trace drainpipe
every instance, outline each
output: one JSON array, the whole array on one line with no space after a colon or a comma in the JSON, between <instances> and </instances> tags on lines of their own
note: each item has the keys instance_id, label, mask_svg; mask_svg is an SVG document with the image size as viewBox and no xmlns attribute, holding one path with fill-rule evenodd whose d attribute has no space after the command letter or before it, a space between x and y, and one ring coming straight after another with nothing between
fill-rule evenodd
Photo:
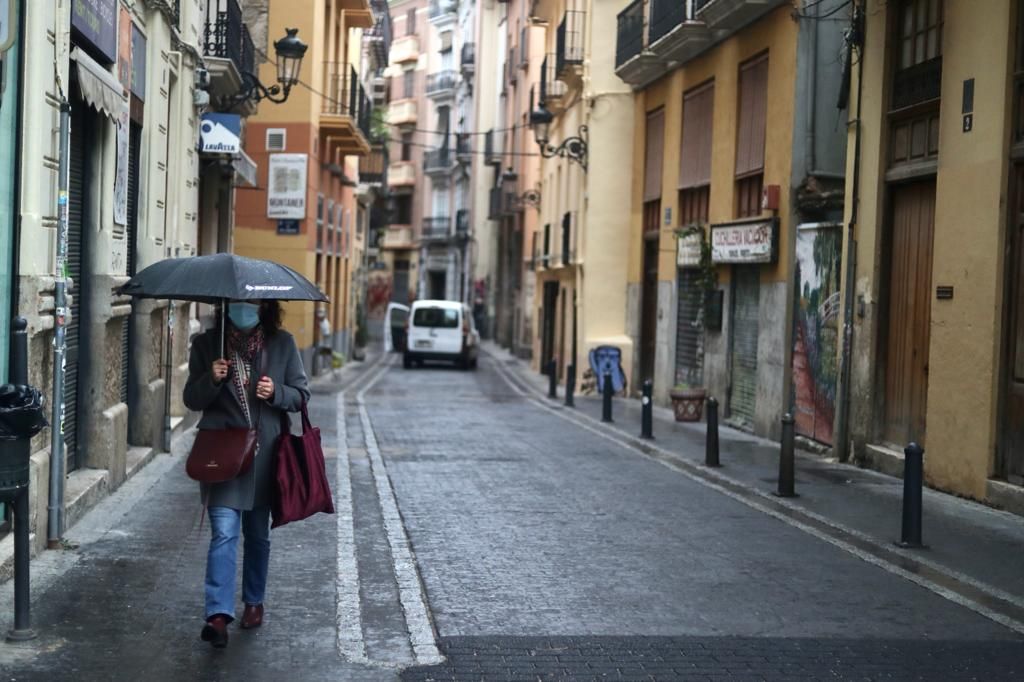
<instances>
[{"instance_id":1,"label":"drainpipe","mask_svg":"<svg viewBox=\"0 0 1024 682\"><path fill-rule=\"evenodd\" d=\"M854 122L855 128L855 145L853 169L853 180L851 192L851 213L846 236L847 252L846 275L844 279L845 294L844 299L844 327L842 353L840 361L840 372L841 390L839 394L838 417L836 427L836 454L840 462L847 462L850 458L849 429L849 409L851 389L850 384L853 335L853 314L856 265L856 252L855 229L858 218L861 146L861 120L863 81L863 60L865 36L864 31L864 17L862 7L858 4L854 9L853 30L859 38L857 106Z\"/></svg>"},{"instance_id":2,"label":"drainpipe","mask_svg":"<svg viewBox=\"0 0 1024 682\"><path fill-rule=\"evenodd\" d=\"M16 77L17 88L14 147L15 163L13 186L13 200L16 206L15 221L12 232L10 269L11 303L10 319L13 320L19 316L20 284L19 279L21 232L21 199L23 158L21 140L23 128L25 68L26 6L26 0L18 0L18 69Z\"/></svg>"},{"instance_id":3,"label":"drainpipe","mask_svg":"<svg viewBox=\"0 0 1024 682\"><path fill-rule=\"evenodd\" d=\"M65 447L63 430L64 410L66 343L65 339L68 311L67 300L67 270L68 238L70 122L71 107L69 101L64 96L60 103L57 253L56 257L55 292L53 386L49 493L47 543L48 549L59 549L64 519L64 473L66 462L64 452Z\"/></svg>"}]
</instances>

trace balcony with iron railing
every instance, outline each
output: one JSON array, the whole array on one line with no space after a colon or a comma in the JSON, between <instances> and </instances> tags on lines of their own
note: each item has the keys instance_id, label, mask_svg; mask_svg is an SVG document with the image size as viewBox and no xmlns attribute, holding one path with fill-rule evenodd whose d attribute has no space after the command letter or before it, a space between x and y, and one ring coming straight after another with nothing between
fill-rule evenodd
<instances>
[{"instance_id":1,"label":"balcony with iron railing","mask_svg":"<svg viewBox=\"0 0 1024 682\"><path fill-rule=\"evenodd\" d=\"M484 162L489 165L501 165L503 158L503 138L501 132L492 129L487 131L484 137Z\"/></svg>"},{"instance_id":2,"label":"balcony with iron railing","mask_svg":"<svg viewBox=\"0 0 1024 682\"><path fill-rule=\"evenodd\" d=\"M332 143L341 154L364 156L370 153L369 144L371 121L372 103L365 90L354 67L346 62L325 62L324 67L324 82L321 111L319 123L322 132L329 136Z\"/></svg>"},{"instance_id":3,"label":"balcony with iron railing","mask_svg":"<svg viewBox=\"0 0 1024 682\"><path fill-rule=\"evenodd\" d=\"M790 0L693 0L693 15L695 19L702 21L713 31L726 34L740 30L778 7L791 5Z\"/></svg>"},{"instance_id":4,"label":"balcony with iron railing","mask_svg":"<svg viewBox=\"0 0 1024 682\"><path fill-rule=\"evenodd\" d=\"M469 135L464 133L458 133L456 136L456 158L459 163L471 164L473 153L471 139Z\"/></svg>"},{"instance_id":5,"label":"balcony with iron railing","mask_svg":"<svg viewBox=\"0 0 1024 682\"><path fill-rule=\"evenodd\" d=\"M421 242L437 242L446 241L451 238L451 218L447 215L437 215L423 218L421 233Z\"/></svg>"},{"instance_id":6,"label":"balcony with iron railing","mask_svg":"<svg viewBox=\"0 0 1024 682\"><path fill-rule=\"evenodd\" d=\"M502 203L503 195L501 186L496 186L489 189L488 212L488 220L500 220L503 216Z\"/></svg>"},{"instance_id":7,"label":"balcony with iron railing","mask_svg":"<svg viewBox=\"0 0 1024 682\"><path fill-rule=\"evenodd\" d=\"M437 175L450 173L454 169L455 156L448 147L443 147L438 149L429 150L424 154L423 163L424 172L430 175Z\"/></svg>"},{"instance_id":8,"label":"balcony with iron railing","mask_svg":"<svg viewBox=\"0 0 1024 682\"><path fill-rule=\"evenodd\" d=\"M235 102L233 97L242 90L248 79L255 77L255 48L247 27L243 21L241 8L237 0L208 0L204 28L204 56L210 76L210 94L215 106L225 110L236 108L246 115L255 114L256 104L250 100Z\"/></svg>"},{"instance_id":9,"label":"balcony with iron railing","mask_svg":"<svg viewBox=\"0 0 1024 682\"><path fill-rule=\"evenodd\" d=\"M471 228L470 227L470 213L469 209L459 209L456 213L455 230L456 238L460 240L465 240L469 238Z\"/></svg>"},{"instance_id":10,"label":"balcony with iron railing","mask_svg":"<svg viewBox=\"0 0 1024 682\"><path fill-rule=\"evenodd\" d=\"M364 33L364 43L367 48L367 52L373 62L370 66L369 71L386 68L389 62L389 56L393 39L393 28L390 13L385 5L383 9L374 8L374 25Z\"/></svg>"},{"instance_id":11,"label":"balcony with iron railing","mask_svg":"<svg viewBox=\"0 0 1024 682\"><path fill-rule=\"evenodd\" d=\"M458 81L458 74L453 70L444 70L437 72L428 74L426 88L427 96L435 100L453 98Z\"/></svg>"},{"instance_id":12,"label":"balcony with iron railing","mask_svg":"<svg viewBox=\"0 0 1024 682\"><path fill-rule=\"evenodd\" d=\"M457 18L457 0L430 0L429 7L429 20L436 25L454 22Z\"/></svg>"},{"instance_id":13,"label":"balcony with iron railing","mask_svg":"<svg viewBox=\"0 0 1024 682\"><path fill-rule=\"evenodd\" d=\"M370 154L366 157L360 160L360 181L367 184L382 185L386 184L389 158L387 147L382 144L372 146Z\"/></svg>"},{"instance_id":14,"label":"balcony with iron railing","mask_svg":"<svg viewBox=\"0 0 1024 682\"><path fill-rule=\"evenodd\" d=\"M556 57L554 53L549 53L545 57L541 65L539 90L538 95L539 103L544 104L546 108L554 114L561 113L565 108L563 99L568 89L566 83L558 79L556 71Z\"/></svg>"},{"instance_id":15,"label":"balcony with iron railing","mask_svg":"<svg viewBox=\"0 0 1024 682\"><path fill-rule=\"evenodd\" d=\"M584 36L586 13L580 10L567 10L564 15L557 29L556 38L556 74L563 79L578 78L583 63L584 55Z\"/></svg>"},{"instance_id":16,"label":"balcony with iron railing","mask_svg":"<svg viewBox=\"0 0 1024 682\"><path fill-rule=\"evenodd\" d=\"M633 86L642 87L665 75L673 65L687 62L710 45L712 34L703 22L689 19L690 3L678 0L635 0L618 15L618 23L616 53L616 74L623 80Z\"/></svg>"},{"instance_id":17,"label":"balcony with iron railing","mask_svg":"<svg viewBox=\"0 0 1024 682\"><path fill-rule=\"evenodd\" d=\"M464 77L475 73L475 62L476 56L475 43L470 42L462 44L460 59L461 69Z\"/></svg>"}]
</instances>

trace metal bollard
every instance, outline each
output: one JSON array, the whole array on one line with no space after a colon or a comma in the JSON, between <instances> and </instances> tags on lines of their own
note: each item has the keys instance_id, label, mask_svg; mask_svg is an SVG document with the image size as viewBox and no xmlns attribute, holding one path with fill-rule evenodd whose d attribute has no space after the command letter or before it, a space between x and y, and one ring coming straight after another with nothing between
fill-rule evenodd
<instances>
[{"instance_id":1,"label":"metal bollard","mask_svg":"<svg viewBox=\"0 0 1024 682\"><path fill-rule=\"evenodd\" d=\"M29 490L26 485L13 499L14 523L14 627L7 632L7 641L28 641L36 638L36 633L31 629L30 594ZM12 322L13 329L10 356L10 382L17 384L28 384L28 364L27 319L17 316ZM26 439L6 444L6 447L30 449L30 441ZM26 451L23 456L29 457Z\"/></svg>"},{"instance_id":2,"label":"metal bollard","mask_svg":"<svg viewBox=\"0 0 1024 682\"><path fill-rule=\"evenodd\" d=\"M602 395L603 399L602 408L602 422L609 423L613 421L612 416L612 405L613 387L611 373L607 371L603 374Z\"/></svg>"},{"instance_id":3,"label":"metal bollard","mask_svg":"<svg viewBox=\"0 0 1024 682\"><path fill-rule=\"evenodd\" d=\"M904 481L901 540L898 545L905 548L923 548L922 537L923 470L923 448L915 442L911 442L905 449Z\"/></svg>"},{"instance_id":4,"label":"metal bollard","mask_svg":"<svg viewBox=\"0 0 1024 682\"><path fill-rule=\"evenodd\" d=\"M706 441L705 464L708 467L720 467L719 450L718 407L718 400L712 396L707 399L707 424Z\"/></svg>"},{"instance_id":5,"label":"metal bollard","mask_svg":"<svg viewBox=\"0 0 1024 682\"><path fill-rule=\"evenodd\" d=\"M794 419L792 415L788 413L782 417L782 435L780 453L778 488L776 495L780 497L796 497L795 488L795 442Z\"/></svg>"},{"instance_id":6,"label":"metal bollard","mask_svg":"<svg viewBox=\"0 0 1024 682\"><path fill-rule=\"evenodd\" d=\"M574 395L576 375L576 368L575 363L568 365L567 370L565 396L565 406L570 407L574 407Z\"/></svg>"},{"instance_id":7,"label":"metal bollard","mask_svg":"<svg viewBox=\"0 0 1024 682\"><path fill-rule=\"evenodd\" d=\"M548 397L553 399L557 397L557 385L558 381L557 372L557 361L553 359L548 362L547 371L549 379L549 388Z\"/></svg>"},{"instance_id":8,"label":"metal bollard","mask_svg":"<svg viewBox=\"0 0 1024 682\"><path fill-rule=\"evenodd\" d=\"M649 378L642 383L642 405L641 428L641 438L648 439L653 439L653 403L652 399L653 383Z\"/></svg>"}]
</instances>

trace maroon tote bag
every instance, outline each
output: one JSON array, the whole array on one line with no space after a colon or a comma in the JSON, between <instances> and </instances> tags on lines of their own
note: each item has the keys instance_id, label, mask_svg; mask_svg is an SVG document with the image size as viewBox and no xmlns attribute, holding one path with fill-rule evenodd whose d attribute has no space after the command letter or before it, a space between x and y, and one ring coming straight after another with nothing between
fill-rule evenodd
<instances>
[{"instance_id":1,"label":"maroon tote bag","mask_svg":"<svg viewBox=\"0 0 1024 682\"><path fill-rule=\"evenodd\" d=\"M334 514L332 495L326 473L319 428L313 427L309 419L307 407L304 402L301 409L303 430L301 436L291 435L288 413L282 413L282 429L276 452L275 471L275 493L272 505L273 528L309 517L319 512Z\"/></svg>"}]
</instances>

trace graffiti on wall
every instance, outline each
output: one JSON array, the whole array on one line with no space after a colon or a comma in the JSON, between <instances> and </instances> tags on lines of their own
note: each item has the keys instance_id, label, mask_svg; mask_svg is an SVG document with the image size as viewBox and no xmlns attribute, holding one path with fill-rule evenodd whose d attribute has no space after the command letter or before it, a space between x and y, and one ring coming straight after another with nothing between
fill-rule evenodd
<instances>
[{"instance_id":1,"label":"graffiti on wall","mask_svg":"<svg viewBox=\"0 0 1024 682\"><path fill-rule=\"evenodd\" d=\"M799 226L797 231L793 343L793 386L795 427L798 434L832 445L838 374L838 356L840 292L841 227L833 224L809 224Z\"/></svg>"},{"instance_id":2,"label":"graffiti on wall","mask_svg":"<svg viewBox=\"0 0 1024 682\"><path fill-rule=\"evenodd\" d=\"M376 272L370 275L367 287L367 315L368 319L381 320L384 318L387 306L391 297L391 276L386 273Z\"/></svg>"}]
</instances>

